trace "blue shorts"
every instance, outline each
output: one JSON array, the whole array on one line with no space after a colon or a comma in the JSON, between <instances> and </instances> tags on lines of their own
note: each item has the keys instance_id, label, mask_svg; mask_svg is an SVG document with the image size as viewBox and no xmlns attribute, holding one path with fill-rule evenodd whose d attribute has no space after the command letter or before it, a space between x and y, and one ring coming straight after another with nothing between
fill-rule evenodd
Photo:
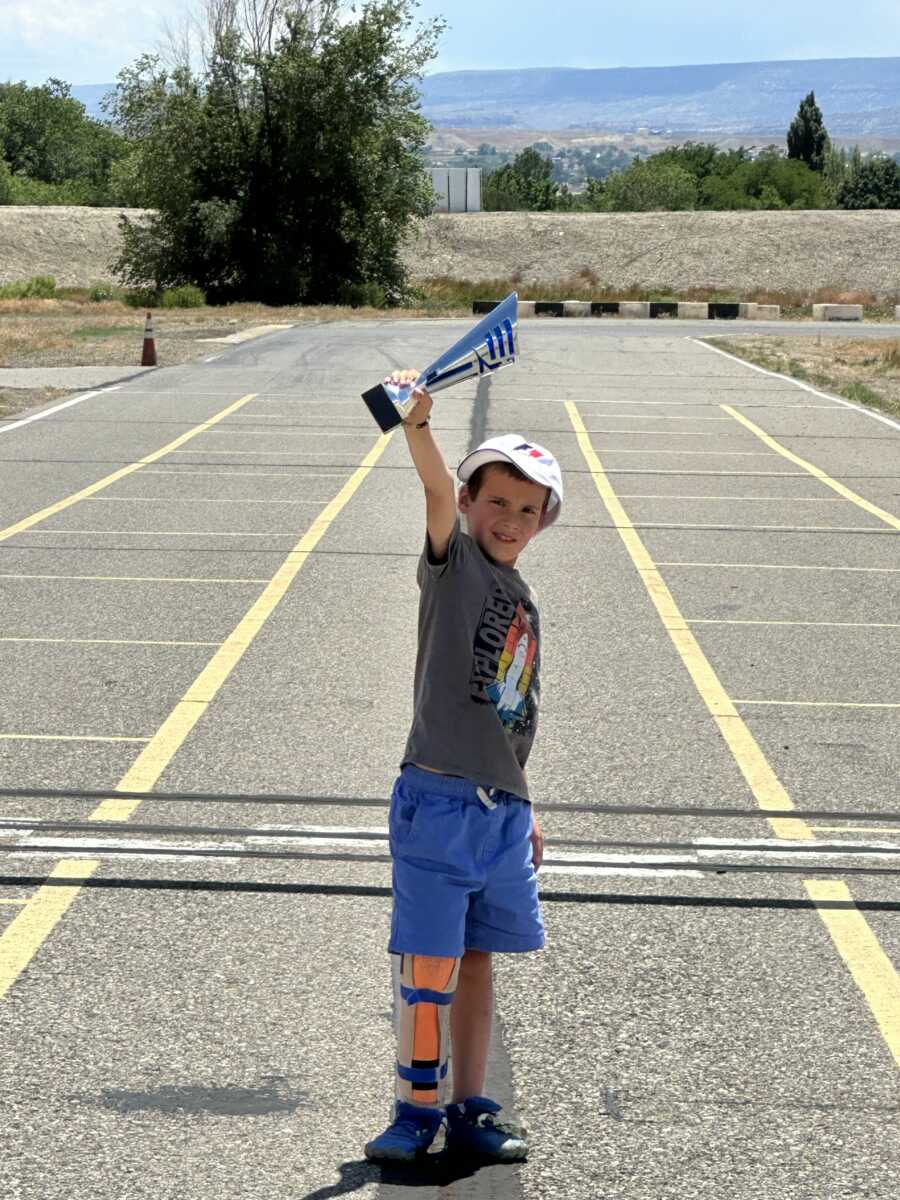
<instances>
[{"instance_id":1,"label":"blue shorts","mask_svg":"<svg viewBox=\"0 0 900 1200\"><path fill-rule=\"evenodd\" d=\"M543 948L544 932L530 840L533 810L527 801L501 790L485 791L488 805L479 798L477 785L464 778L432 773L407 763L393 787L389 821L390 845L393 862L393 911L389 952L459 958L467 948L490 952L523 952Z\"/></svg>"}]
</instances>

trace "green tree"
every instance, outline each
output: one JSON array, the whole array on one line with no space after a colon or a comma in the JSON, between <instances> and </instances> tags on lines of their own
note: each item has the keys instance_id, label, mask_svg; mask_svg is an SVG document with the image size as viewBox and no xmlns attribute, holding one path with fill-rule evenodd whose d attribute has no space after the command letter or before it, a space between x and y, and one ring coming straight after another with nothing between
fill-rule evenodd
<instances>
[{"instance_id":1,"label":"green tree","mask_svg":"<svg viewBox=\"0 0 900 1200\"><path fill-rule=\"evenodd\" d=\"M825 152L822 175L826 190L829 207L835 207L837 203L837 198L843 185L849 177L848 157L846 151L838 148L829 142Z\"/></svg>"},{"instance_id":2,"label":"green tree","mask_svg":"<svg viewBox=\"0 0 900 1200\"><path fill-rule=\"evenodd\" d=\"M605 210L625 212L648 211L677 211L694 209L697 205L698 189L694 175L684 168L668 162L656 163L655 157L642 162L636 160L627 170L610 176L605 182L602 203Z\"/></svg>"},{"instance_id":3,"label":"green tree","mask_svg":"<svg viewBox=\"0 0 900 1200\"><path fill-rule=\"evenodd\" d=\"M433 192L420 157L429 127L420 113L415 81L434 54L442 25L438 20L413 28L413 0L369 0L353 12L335 0L248 0L239 6L228 0L212 0L209 42L202 71L185 64L169 70L147 55L121 74L110 112L130 141L131 153L116 182L130 194L140 193L155 213L140 223L123 220L123 251L115 267L126 283L165 286L194 282L214 301L249 299L272 303L337 301L370 286L398 298L407 286L399 248L410 218L430 212Z\"/></svg>"},{"instance_id":4,"label":"green tree","mask_svg":"<svg viewBox=\"0 0 900 1200\"><path fill-rule=\"evenodd\" d=\"M797 114L791 124L787 136L788 158L802 160L812 169L818 172L823 170L826 151L829 141L821 110L816 102L814 92L810 92L808 96L801 102Z\"/></svg>"},{"instance_id":5,"label":"green tree","mask_svg":"<svg viewBox=\"0 0 900 1200\"><path fill-rule=\"evenodd\" d=\"M37 203L52 203L56 195L67 196L70 203L101 204L108 200L108 181L112 164L128 150L123 138L107 124L88 118L83 104L71 97L69 85L56 78L38 87L29 87L23 83L0 84L0 157L5 158L15 178L30 181L34 186L21 185L23 195L35 195Z\"/></svg>"},{"instance_id":6,"label":"green tree","mask_svg":"<svg viewBox=\"0 0 900 1200\"><path fill-rule=\"evenodd\" d=\"M516 156L514 161L487 175L484 181L482 196L482 207L489 211L548 211L569 206L564 199L559 185L553 178L553 165L551 160L543 155L534 147L527 147Z\"/></svg>"},{"instance_id":7,"label":"green tree","mask_svg":"<svg viewBox=\"0 0 900 1200\"><path fill-rule=\"evenodd\" d=\"M6 161L0 156L0 205L9 205L13 203L13 187L12 176Z\"/></svg>"},{"instance_id":8,"label":"green tree","mask_svg":"<svg viewBox=\"0 0 900 1200\"><path fill-rule=\"evenodd\" d=\"M838 194L838 207L845 209L900 209L900 166L893 158L879 156L861 161L842 186Z\"/></svg>"}]
</instances>

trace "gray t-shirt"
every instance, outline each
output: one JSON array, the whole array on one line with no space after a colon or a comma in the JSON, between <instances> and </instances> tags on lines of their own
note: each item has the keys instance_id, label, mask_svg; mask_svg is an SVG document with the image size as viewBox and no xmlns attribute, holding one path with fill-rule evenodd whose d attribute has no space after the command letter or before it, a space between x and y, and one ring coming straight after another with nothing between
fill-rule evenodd
<instances>
[{"instance_id":1,"label":"gray t-shirt","mask_svg":"<svg viewBox=\"0 0 900 1200\"><path fill-rule=\"evenodd\" d=\"M524 770L535 734L539 702L539 616L533 594L516 569L492 561L471 537L462 532L457 518L444 562L434 563L427 537L417 574L420 596L413 721L403 760L529 798Z\"/></svg>"}]
</instances>

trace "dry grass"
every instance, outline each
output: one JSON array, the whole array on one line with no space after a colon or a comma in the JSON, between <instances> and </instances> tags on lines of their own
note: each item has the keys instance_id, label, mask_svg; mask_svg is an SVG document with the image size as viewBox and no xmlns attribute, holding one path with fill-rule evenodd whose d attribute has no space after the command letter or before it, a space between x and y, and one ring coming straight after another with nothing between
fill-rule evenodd
<instances>
[{"instance_id":1,"label":"dry grass","mask_svg":"<svg viewBox=\"0 0 900 1200\"><path fill-rule=\"evenodd\" d=\"M68 299L36 301L0 301L0 367L127 365L139 363L142 349L145 313L115 301L96 303ZM351 309L336 307L300 307L272 308L257 304L239 304L222 307L156 310L153 314L160 365L178 365L200 359L216 351L216 347L199 339L226 336L251 327L266 324L322 322L352 319L371 320L434 315L426 306L405 310ZM469 315L472 309L445 309L444 315Z\"/></svg>"},{"instance_id":2,"label":"dry grass","mask_svg":"<svg viewBox=\"0 0 900 1200\"><path fill-rule=\"evenodd\" d=\"M852 401L900 418L900 339L844 339L828 337L771 337L751 335L744 337L706 339L713 344L752 363L791 377Z\"/></svg>"}]
</instances>

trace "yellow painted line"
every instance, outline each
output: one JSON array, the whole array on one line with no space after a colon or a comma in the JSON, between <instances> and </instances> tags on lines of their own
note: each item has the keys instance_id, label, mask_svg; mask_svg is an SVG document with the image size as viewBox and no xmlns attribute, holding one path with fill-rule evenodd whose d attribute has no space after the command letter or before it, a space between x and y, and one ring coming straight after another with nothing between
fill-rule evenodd
<instances>
[{"instance_id":1,"label":"yellow painted line","mask_svg":"<svg viewBox=\"0 0 900 1200\"><path fill-rule=\"evenodd\" d=\"M757 436L763 443L788 460L807 471L825 485L835 491L840 495L881 520L896 530L900 530L900 518L889 512L875 505L828 475L817 466L805 460L783 446L761 428L730 406L722 404L722 409Z\"/></svg>"},{"instance_id":2,"label":"yellow painted line","mask_svg":"<svg viewBox=\"0 0 900 1200\"><path fill-rule=\"evenodd\" d=\"M820 906L817 910L837 949L847 965L855 982L864 995L875 1018L882 1035L898 1066L900 1066L900 977L862 914L855 906L851 909L832 910ZM810 880L805 884L808 895L817 904L832 902L853 903L853 897L845 884L840 882Z\"/></svg>"},{"instance_id":3,"label":"yellow painted line","mask_svg":"<svg viewBox=\"0 0 900 1200\"><path fill-rule=\"evenodd\" d=\"M592 472L597 489L615 526L645 586L663 624L761 808L766 809L793 809L793 804L722 685L680 612L674 599L608 479L588 435L576 405L567 400L566 409L577 435L580 448ZM796 819L769 819L777 837L811 840L813 835L804 821Z\"/></svg>"},{"instance_id":4,"label":"yellow painted line","mask_svg":"<svg viewBox=\"0 0 900 1200\"><path fill-rule=\"evenodd\" d=\"M260 596L190 687L130 769L117 786L118 791L149 791L178 750L277 605L317 544L363 482L390 442L389 435L382 435L354 473L293 548ZM101 803L89 819L127 821L141 801L109 799Z\"/></svg>"},{"instance_id":5,"label":"yellow painted line","mask_svg":"<svg viewBox=\"0 0 900 1200\"><path fill-rule=\"evenodd\" d=\"M733 704L744 706L770 706L821 707L858 709L900 709L900 703L863 703L828 701L809 701L771 700L752 700L736 699Z\"/></svg>"},{"instance_id":6,"label":"yellow painted line","mask_svg":"<svg viewBox=\"0 0 900 1200\"><path fill-rule=\"evenodd\" d=\"M191 647L204 647L219 646L221 642L205 641L194 641L119 639L69 638L61 638L10 636L0 636L0 642L21 643L77 644L116 645Z\"/></svg>"},{"instance_id":7,"label":"yellow painted line","mask_svg":"<svg viewBox=\"0 0 900 1200\"><path fill-rule=\"evenodd\" d=\"M87 575L23 574L12 574L0 574L0 578L8 579L77 581L134 582L187 583L252 584L267 583L268 579L264 577L254 578L181 577L143 577Z\"/></svg>"},{"instance_id":8,"label":"yellow painted line","mask_svg":"<svg viewBox=\"0 0 900 1200\"><path fill-rule=\"evenodd\" d=\"M900 568L878 567L862 567L827 565L769 564L759 563L711 562L675 561L659 561L656 566L674 567L774 570L823 571L877 573L900 573Z\"/></svg>"},{"instance_id":9,"label":"yellow painted line","mask_svg":"<svg viewBox=\"0 0 900 1200\"><path fill-rule=\"evenodd\" d=\"M392 434L382 435L350 478L301 537L251 608L210 660L151 739L134 762L116 786L116 791L146 792L151 790L282 598L321 538L361 485L390 442ZM8 942L7 959L3 960L3 943L0 939L0 999L37 952L79 889L62 889L44 885L3 935ZM142 801L110 798L100 803L88 818L97 821L127 821ZM67 869L71 876L88 873L74 867L96 869L99 863L61 863L56 867L53 876ZM61 907L48 893L60 891L70 893Z\"/></svg>"},{"instance_id":10,"label":"yellow painted line","mask_svg":"<svg viewBox=\"0 0 900 1200\"><path fill-rule=\"evenodd\" d=\"M688 625L695 625L782 626L797 626L831 628L900 628L900 623L849 622L767 620L700 619L699 619L686 618Z\"/></svg>"},{"instance_id":11,"label":"yellow painted line","mask_svg":"<svg viewBox=\"0 0 900 1200\"><path fill-rule=\"evenodd\" d=\"M255 394L248 394L197 426L183 434L165 446L134 463L129 464L98 481L0 531L0 541L31 528L52 516L92 496L117 481L138 471L168 454L179 452L177 448L213 426L252 400Z\"/></svg>"},{"instance_id":12,"label":"yellow painted line","mask_svg":"<svg viewBox=\"0 0 900 1200\"><path fill-rule=\"evenodd\" d=\"M35 954L73 902L81 888L76 885L69 887L54 884L42 885L0 936L0 999L4 998L13 984L27 967ZM92 875L100 865L97 860L71 860L58 863L49 876L50 880L71 879L83 879Z\"/></svg>"},{"instance_id":13,"label":"yellow painted line","mask_svg":"<svg viewBox=\"0 0 900 1200\"><path fill-rule=\"evenodd\" d=\"M19 905L24 905L27 903L27 899L10 899L0 898L0 905L8 905L12 906Z\"/></svg>"},{"instance_id":14,"label":"yellow painted line","mask_svg":"<svg viewBox=\"0 0 900 1200\"><path fill-rule=\"evenodd\" d=\"M710 712L761 809L794 809L793 801L735 708L685 622L673 598L605 474L574 402L566 401L566 407L583 454L593 472L596 486L656 609L700 695ZM865 996L889 1048L900 1066L900 980L860 911L836 913L818 910L851 974ZM815 841L814 831L803 819L769 818L769 822L777 837ZM808 894L815 901L837 899L853 901L846 885L805 881Z\"/></svg>"},{"instance_id":15,"label":"yellow painted line","mask_svg":"<svg viewBox=\"0 0 900 1200\"><path fill-rule=\"evenodd\" d=\"M85 742L112 742L135 743L146 743L152 740L148 737L134 737L87 735L47 735L16 733L0 733L0 740L19 740Z\"/></svg>"}]
</instances>

